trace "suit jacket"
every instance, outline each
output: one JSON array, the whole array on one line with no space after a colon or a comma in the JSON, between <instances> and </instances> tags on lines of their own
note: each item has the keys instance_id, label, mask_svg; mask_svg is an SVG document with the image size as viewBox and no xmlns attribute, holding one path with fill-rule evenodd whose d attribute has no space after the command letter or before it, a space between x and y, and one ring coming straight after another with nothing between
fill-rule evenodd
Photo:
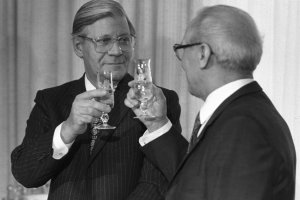
<instances>
[{"instance_id":1,"label":"suit jacket","mask_svg":"<svg viewBox=\"0 0 300 200\"><path fill-rule=\"evenodd\" d=\"M91 138L90 129L83 134L77 137L67 154L62 159L58 160L53 159L52 141L55 128L68 117L74 98L79 94L85 91L84 77L57 87L43 90L38 92L35 99L36 103L27 122L26 133L22 144L15 148L11 156L12 168L12 172L15 178L26 187L38 187L44 184L51 179L50 190L48 199L72 200L95 199L99 200L144 199L161 199L167 188L167 182L162 173L145 158L141 150L138 141L139 137L143 134L146 128L138 119L134 119L134 113L124 105L124 100L129 89L128 82L133 79L128 73L118 85L115 94L115 106L109 114L110 118L109 123L117 127L115 130L104 130L99 134L91 156L89 153L89 147ZM169 119L180 129L179 117L180 115L180 107L177 94L174 91L163 89L169 107L168 112Z\"/></svg>"},{"instance_id":2,"label":"suit jacket","mask_svg":"<svg viewBox=\"0 0 300 200\"><path fill-rule=\"evenodd\" d=\"M179 165L170 159L176 160L180 159L180 155L176 149L176 145L171 146L168 139L174 132L173 128L165 135L146 145L144 149L150 160L155 163L161 168L171 181L170 187L166 197L167 200L290 200L294 199L295 187L295 175L296 159L295 150L291 135L287 125L256 81L243 87L233 94L220 105L211 117L202 131L195 146L183 159ZM163 152L159 151L160 145L168 146Z\"/></svg>"}]
</instances>

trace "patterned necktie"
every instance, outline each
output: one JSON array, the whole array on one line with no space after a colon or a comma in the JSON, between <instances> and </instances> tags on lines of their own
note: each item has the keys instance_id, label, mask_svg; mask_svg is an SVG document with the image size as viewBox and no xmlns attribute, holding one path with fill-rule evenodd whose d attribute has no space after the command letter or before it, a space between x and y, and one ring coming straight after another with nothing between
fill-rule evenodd
<instances>
[{"instance_id":1,"label":"patterned necktie","mask_svg":"<svg viewBox=\"0 0 300 200\"><path fill-rule=\"evenodd\" d=\"M92 154L93 149L95 145L96 140L100 131L100 129L98 129L95 127L97 124L101 124L101 120L102 119L98 118L93 122L91 124L91 134L90 149L90 154Z\"/></svg>"},{"instance_id":2,"label":"patterned necktie","mask_svg":"<svg viewBox=\"0 0 300 200\"><path fill-rule=\"evenodd\" d=\"M194 145L196 144L199 130L201 126L200 117L199 118L199 113L197 113L197 114L194 125L193 129L192 134L188 148L187 154L188 153L189 153Z\"/></svg>"}]
</instances>

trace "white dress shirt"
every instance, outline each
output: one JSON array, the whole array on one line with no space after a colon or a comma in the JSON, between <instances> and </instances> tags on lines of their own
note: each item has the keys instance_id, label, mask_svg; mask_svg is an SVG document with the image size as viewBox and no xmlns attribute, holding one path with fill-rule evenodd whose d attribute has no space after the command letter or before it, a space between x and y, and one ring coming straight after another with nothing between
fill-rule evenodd
<instances>
[{"instance_id":1,"label":"white dress shirt","mask_svg":"<svg viewBox=\"0 0 300 200\"><path fill-rule=\"evenodd\" d=\"M230 96L242 87L254 81L253 79L240 79L235 81L234 81L224 85L219 88L218 88L209 94L206 100L202 106L199 113L200 115L200 121L202 125L197 135L198 137L205 126L206 123L219 106Z\"/></svg>"},{"instance_id":2,"label":"white dress shirt","mask_svg":"<svg viewBox=\"0 0 300 200\"><path fill-rule=\"evenodd\" d=\"M241 79L229 83L218 88L209 94L206 100L202 106L199 113L200 117L200 121L202 125L197 135L198 137L205 126L206 123L218 107L230 96L239 89L244 86L254 81L253 79ZM159 129L154 132L150 133L146 131L142 137L140 137L139 142L141 146L143 146L148 143L157 138L165 133L170 129L172 125L170 121L168 123Z\"/></svg>"},{"instance_id":3,"label":"white dress shirt","mask_svg":"<svg viewBox=\"0 0 300 200\"><path fill-rule=\"evenodd\" d=\"M52 143L53 153L52 157L55 159L60 159L65 155L68 153L70 147L72 146L73 142L69 144L65 144L62 139L60 133L61 133L61 129L62 123L61 124L57 126L54 132L53 141ZM96 89L92 83L87 79L86 74L85 76L85 85L86 91L92 90Z\"/></svg>"},{"instance_id":4,"label":"white dress shirt","mask_svg":"<svg viewBox=\"0 0 300 200\"><path fill-rule=\"evenodd\" d=\"M159 137L165 133L169 131L169 130L172 126L172 124L169 119L168 122L163 126L157 130L150 133L149 132L147 129L144 134L139 138L139 142L141 146L143 146L150 142Z\"/></svg>"}]
</instances>

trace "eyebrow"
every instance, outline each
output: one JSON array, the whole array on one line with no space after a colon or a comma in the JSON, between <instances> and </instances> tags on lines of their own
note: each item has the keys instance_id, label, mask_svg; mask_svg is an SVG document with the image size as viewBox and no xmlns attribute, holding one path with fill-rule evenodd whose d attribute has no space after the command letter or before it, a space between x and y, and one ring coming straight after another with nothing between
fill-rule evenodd
<instances>
[{"instance_id":1,"label":"eyebrow","mask_svg":"<svg viewBox=\"0 0 300 200\"><path fill-rule=\"evenodd\" d=\"M114 37L114 36L107 34L103 34L105 35L96 36L95 39L103 38L108 37ZM123 33L118 35L115 37L125 36L129 36L132 34L128 33Z\"/></svg>"}]
</instances>

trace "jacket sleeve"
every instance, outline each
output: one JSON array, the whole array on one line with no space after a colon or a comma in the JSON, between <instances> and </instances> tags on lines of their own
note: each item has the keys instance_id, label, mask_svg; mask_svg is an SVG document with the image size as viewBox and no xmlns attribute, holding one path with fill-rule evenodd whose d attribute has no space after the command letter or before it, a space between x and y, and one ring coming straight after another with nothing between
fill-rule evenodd
<instances>
[{"instance_id":1,"label":"jacket sleeve","mask_svg":"<svg viewBox=\"0 0 300 200\"><path fill-rule=\"evenodd\" d=\"M22 143L13 150L11 155L12 173L16 180L26 187L38 187L44 184L56 174L61 170L64 159L58 160L53 159L52 156L53 152L52 148L52 144L53 136L55 128L51 123L48 110L51 109L47 104L44 99L43 92L39 91L36 96L35 101L36 104L32 110L28 120L24 139L23 139Z\"/></svg>"},{"instance_id":2,"label":"jacket sleeve","mask_svg":"<svg viewBox=\"0 0 300 200\"><path fill-rule=\"evenodd\" d=\"M158 168L153 165L147 158L144 158L144 160L140 178L137 186L134 191L130 194L127 200L162 200L164 199L164 195L167 189L168 183L167 179L165 177Z\"/></svg>"},{"instance_id":3,"label":"jacket sleeve","mask_svg":"<svg viewBox=\"0 0 300 200\"><path fill-rule=\"evenodd\" d=\"M171 98L167 98L167 108L168 116L171 122L172 122L172 126L170 130L166 133L156 139L145 145L142 149L148 159L163 172L164 176L170 181L175 174L176 170L180 163L186 153L187 148L188 144L187 140L181 135L180 114L180 109L179 100L176 92Z\"/></svg>"},{"instance_id":4,"label":"jacket sleeve","mask_svg":"<svg viewBox=\"0 0 300 200\"><path fill-rule=\"evenodd\" d=\"M128 199L132 200L136 200L140 199L145 200L159 200L164 199L164 194L166 193L167 189L169 183L166 175L158 166L154 161L145 156L140 180L138 185L129 197ZM169 91L163 90L167 100L167 104L168 110L167 114L169 118L173 125L172 129L175 129L181 133L180 116L180 111L181 111L177 94L173 91L167 90ZM182 137L182 141L186 140ZM145 148L143 146L142 150Z\"/></svg>"}]
</instances>

